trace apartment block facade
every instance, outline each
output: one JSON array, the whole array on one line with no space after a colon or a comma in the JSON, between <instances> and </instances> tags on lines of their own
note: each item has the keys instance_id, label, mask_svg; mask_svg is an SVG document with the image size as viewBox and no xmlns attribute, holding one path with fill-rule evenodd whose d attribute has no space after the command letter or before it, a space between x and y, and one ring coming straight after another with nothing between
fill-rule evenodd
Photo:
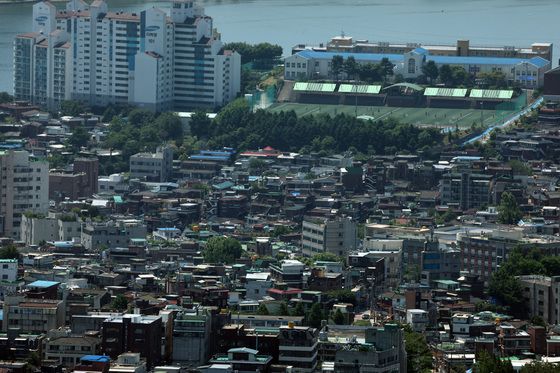
<instances>
[{"instance_id":1,"label":"apartment block facade","mask_svg":"<svg viewBox=\"0 0 560 373\"><path fill-rule=\"evenodd\" d=\"M225 50L218 34L213 27L212 18L205 15L203 8L196 5L193 0L174 0L169 14L156 7L136 13L111 12L105 0L96 0L89 5L82 1L70 1L64 10L59 11L47 1L35 4L33 8L33 32L16 36L14 47L14 90L16 99L28 101L56 109L62 100L73 99L82 101L92 106L104 106L110 104L132 104L155 111L172 110L186 110L198 107L212 108L222 106L232 100L240 90L241 59L238 53Z\"/></svg>"},{"instance_id":2,"label":"apartment block facade","mask_svg":"<svg viewBox=\"0 0 560 373\"><path fill-rule=\"evenodd\" d=\"M20 235L20 226L23 213L47 214L49 206L48 191L48 162L41 160L32 156L26 151L6 151L0 153L0 188L1 192L0 197L0 234L3 236L19 239Z\"/></svg>"},{"instance_id":3,"label":"apartment block facade","mask_svg":"<svg viewBox=\"0 0 560 373\"><path fill-rule=\"evenodd\" d=\"M302 227L302 254L308 256L313 256L317 254L327 252L344 257L348 252L356 249L357 245L357 226L355 222L348 218L337 218L339 219L322 221L314 220L304 220Z\"/></svg>"}]
</instances>

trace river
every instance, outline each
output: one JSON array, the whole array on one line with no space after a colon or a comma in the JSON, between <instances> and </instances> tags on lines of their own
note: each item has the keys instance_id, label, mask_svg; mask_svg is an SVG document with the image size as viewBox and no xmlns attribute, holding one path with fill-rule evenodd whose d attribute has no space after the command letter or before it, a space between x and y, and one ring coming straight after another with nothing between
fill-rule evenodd
<instances>
[{"instance_id":1,"label":"river","mask_svg":"<svg viewBox=\"0 0 560 373\"><path fill-rule=\"evenodd\" d=\"M556 0L307 0L204 0L199 2L206 8L206 13L214 18L214 26L218 28L224 41L270 42L282 45L286 54L290 53L291 46L301 43L317 44L326 42L329 38L342 32L349 36L374 41L437 43L454 43L458 39L470 39L472 45L504 45L527 46L534 42L554 42L556 49L553 65L557 65L560 34L558 19L560 12L560 1ZM0 4L0 91L12 92L12 45L15 34L31 31L31 4ZM108 0L110 10L139 10L150 6L169 7L166 1L118 0Z\"/></svg>"}]
</instances>

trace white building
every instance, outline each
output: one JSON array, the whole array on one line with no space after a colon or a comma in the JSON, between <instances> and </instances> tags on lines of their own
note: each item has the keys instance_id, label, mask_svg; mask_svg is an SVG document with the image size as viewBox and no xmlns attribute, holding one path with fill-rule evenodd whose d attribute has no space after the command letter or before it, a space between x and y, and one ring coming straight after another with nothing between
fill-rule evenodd
<instances>
[{"instance_id":1,"label":"white building","mask_svg":"<svg viewBox=\"0 0 560 373\"><path fill-rule=\"evenodd\" d=\"M125 177L121 174L112 174L109 176L99 176L98 181L98 185L99 191L103 193L114 194L121 194L127 192L129 188L129 186L125 179Z\"/></svg>"},{"instance_id":2,"label":"white building","mask_svg":"<svg viewBox=\"0 0 560 373\"><path fill-rule=\"evenodd\" d=\"M345 256L348 252L356 249L357 245L357 226L355 222L348 218L339 218L332 220L317 221L304 220L302 226L302 254L306 256L313 256L319 253L323 253L328 252L340 256Z\"/></svg>"},{"instance_id":3,"label":"white building","mask_svg":"<svg viewBox=\"0 0 560 373\"><path fill-rule=\"evenodd\" d=\"M270 272L258 272L256 273L247 273L245 286L246 292L245 298L249 300L261 300L264 296L268 295L267 290L272 287L273 283Z\"/></svg>"},{"instance_id":4,"label":"white building","mask_svg":"<svg viewBox=\"0 0 560 373\"><path fill-rule=\"evenodd\" d=\"M6 151L0 153L0 173L2 177L0 180L0 184L2 191L0 210L0 234L3 236L19 239L20 235L21 214L28 213L47 214L49 206L48 191L48 162L36 158L32 156L26 151Z\"/></svg>"},{"instance_id":5,"label":"white building","mask_svg":"<svg viewBox=\"0 0 560 373\"><path fill-rule=\"evenodd\" d=\"M428 312L424 310L420 309L408 309L406 312L406 321L412 328L416 332L423 332L425 331L429 321L428 316Z\"/></svg>"},{"instance_id":6,"label":"white building","mask_svg":"<svg viewBox=\"0 0 560 373\"><path fill-rule=\"evenodd\" d=\"M328 52L309 50L300 51L290 56L285 59L285 79L289 80L306 79L322 79L332 77L331 70L331 61L334 56L342 56L345 61L349 57L353 57L358 64L378 63L385 58L394 64L394 74L402 74L404 78L416 78L423 74L422 66L429 61L433 61L439 67L445 65L462 67L469 73L475 76L480 73L503 72L509 84L518 84L523 87L529 88L540 87L544 84L544 73L551 69L551 62L541 57L521 58L488 57L468 56L445 56L431 55L427 49L417 48L402 54Z\"/></svg>"},{"instance_id":7,"label":"white building","mask_svg":"<svg viewBox=\"0 0 560 373\"><path fill-rule=\"evenodd\" d=\"M46 216L23 214L21 224L21 240L28 245L37 245L43 241L47 242L60 241L71 241L76 238L79 239L81 235L81 223L72 215L62 215L64 214Z\"/></svg>"},{"instance_id":8,"label":"white building","mask_svg":"<svg viewBox=\"0 0 560 373\"><path fill-rule=\"evenodd\" d=\"M16 98L54 107L60 104L61 99L77 99L94 106L103 106L111 103L124 104L133 104L157 111L221 106L232 100L240 90L241 59L238 53L224 50L219 34L213 29L212 19L204 14L204 9L195 5L193 0L173 0L170 15L158 8L151 8L138 13L110 12L105 0L97 0L88 5L84 2L72 0L68 3L65 10L59 11L49 2L36 3L33 8L33 33L16 36L14 64L14 90Z\"/></svg>"}]
</instances>

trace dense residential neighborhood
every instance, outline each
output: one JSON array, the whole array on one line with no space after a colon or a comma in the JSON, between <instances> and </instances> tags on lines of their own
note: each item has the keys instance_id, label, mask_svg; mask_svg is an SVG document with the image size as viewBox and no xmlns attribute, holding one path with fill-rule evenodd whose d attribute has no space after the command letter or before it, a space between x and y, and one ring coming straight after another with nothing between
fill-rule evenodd
<instances>
[{"instance_id":1,"label":"dense residential neighborhood","mask_svg":"<svg viewBox=\"0 0 560 373\"><path fill-rule=\"evenodd\" d=\"M33 30L14 39L14 94L0 93L0 372L200 373L273 372L477 373L560 372L560 68L553 68L553 43L534 43L529 47L479 47L464 39L451 46L361 41L342 34L319 46L298 44L282 59L282 48L273 44L223 43L210 18L193 0L172 0L170 9L149 8L138 13L111 11L109 2L73 0L60 7L43 0L32 5Z\"/></svg>"}]
</instances>

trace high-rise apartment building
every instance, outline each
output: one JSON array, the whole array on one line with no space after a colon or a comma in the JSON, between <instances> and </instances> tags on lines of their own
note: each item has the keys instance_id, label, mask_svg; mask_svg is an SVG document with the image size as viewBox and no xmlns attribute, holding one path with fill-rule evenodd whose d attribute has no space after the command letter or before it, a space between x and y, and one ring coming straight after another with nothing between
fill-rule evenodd
<instances>
[{"instance_id":1,"label":"high-rise apartment building","mask_svg":"<svg viewBox=\"0 0 560 373\"><path fill-rule=\"evenodd\" d=\"M40 160L32 156L26 151L5 151L0 153L0 205L0 236L8 237L19 239L21 218L22 214L29 213L47 214L49 206L48 191L48 162Z\"/></svg>"},{"instance_id":2,"label":"high-rise apartment building","mask_svg":"<svg viewBox=\"0 0 560 373\"><path fill-rule=\"evenodd\" d=\"M213 27L212 18L205 15L203 8L196 5L193 0L173 0L169 14L158 8L151 8L138 13L110 12L105 0L95 0L89 5L81 0L71 0L63 11L57 11L53 5L46 1L35 4L33 8L33 32L17 36L14 45L14 90L16 98L55 108L64 100L76 99L94 106L103 106L111 103L136 105L157 111L174 109L181 110L197 107L213 107L222 106L234 98L240 90L240 54L225 50L218 34Z\"/></svg>"}]
</instances>

